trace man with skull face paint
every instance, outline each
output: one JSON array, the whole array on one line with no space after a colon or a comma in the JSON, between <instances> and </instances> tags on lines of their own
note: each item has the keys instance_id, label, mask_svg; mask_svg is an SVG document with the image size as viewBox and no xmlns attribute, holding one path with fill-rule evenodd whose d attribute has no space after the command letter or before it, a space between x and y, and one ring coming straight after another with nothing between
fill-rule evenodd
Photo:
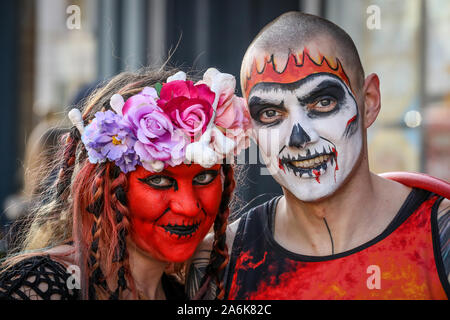
<instances>
[{"instance_id":1,"label":"man with skull face paint","mask_svg":"<svg viewBox=\"0 0 450 320\"><path fill-rule=\"evenodd\" d=\"M277 18L259 33L246 52L241 69L241 85L254 125L254 136L268 169L282 188L284 196L275 198L243 215L239 220L229 226L227 239L230 250L230 262L223 276L226 284L226 299L446 299L450 292L447 278L450 270L448 255L449 219L449 201L443 197L419 188L414 188L377 176L368 170L366 130L375 120L380 109L379 79L374 73L365 78L357 51L350 37L336 25L322 18L291 11ZM199 252L204 254L210 243L206 240ZM449 189L448 184L432 180L445 188Z\"/></svg>"}]
</instances>

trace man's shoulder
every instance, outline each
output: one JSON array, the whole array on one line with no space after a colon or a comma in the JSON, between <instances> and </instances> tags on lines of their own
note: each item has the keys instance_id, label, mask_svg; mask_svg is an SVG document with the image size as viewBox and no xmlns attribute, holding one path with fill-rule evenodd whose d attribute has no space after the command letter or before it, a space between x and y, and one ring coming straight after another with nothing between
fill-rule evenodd
<instances>
[{"instance_id":1,"label":"man's shoulder","mask_svg":"<svg viewBox=\"0 0 450 320\"><path fill-rule=\"evenodd\" d=\"M450 183L441 179L426 174L413 172L389 172L385 173L379 174L380 177L394 181L411 188L416 188L426 190L434 193L448 199L450 198Z\"/></svg>"}]
</instances>

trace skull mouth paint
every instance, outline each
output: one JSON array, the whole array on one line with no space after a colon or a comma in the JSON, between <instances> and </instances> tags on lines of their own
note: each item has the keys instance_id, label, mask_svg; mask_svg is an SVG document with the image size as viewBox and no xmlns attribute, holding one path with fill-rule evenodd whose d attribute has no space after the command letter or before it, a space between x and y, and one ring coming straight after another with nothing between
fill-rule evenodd
<instances>
[{"instance_id":1,"label":"skull mouth paint","mask_svg":"<svg viewBox=\"0 0 450 320\"><path fill-rule=\"evenodd\" d=\"M306 149L306 155L302 155L299 153L296 155L287 154L282 156L279 160L280 168L286 172L286 170L301 178L314 178L320 183L319 175L323 175L329 166L334 166L335 170L338 170L337 159L337 152L335 146L331 145L327 146L324 146L320 152L315 149L311 150L310 148Z\"/></svg>"},{"instance_id":2,"label":"skull mouth paint","mask_svg":"<svg viewBox=\"0 0 450 320\"><path fill-rule=\"evenodd\" d=\"M338 59L335 68L331 67L327 59L322 58L320 65L311 60L308 54L303 53L303 64L298 64L297 59L289 58L286 67L281 72L275 71L275 57L270 61L273 65L265 65L264 70L252 72L246 83L247 87L249 111L252 117L257 141L264 161L275 180L302 201L315 201L332 195L344 182L353 169L361 155L362 145L362 134L358 106L348 79Z\"/></svg>"}]
</instances>

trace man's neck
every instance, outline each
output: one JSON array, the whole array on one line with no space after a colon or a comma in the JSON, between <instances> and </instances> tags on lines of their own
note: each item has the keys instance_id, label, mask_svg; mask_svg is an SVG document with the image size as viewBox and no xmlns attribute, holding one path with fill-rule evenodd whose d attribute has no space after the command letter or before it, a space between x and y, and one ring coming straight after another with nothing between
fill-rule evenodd
<instances>
[{"instance_id":1,"label":"man's neck","mask_svg":"<svg viewBox=\"0 0 450 320\"><path fill-rule=\"evenodd\" d=\"M290 251L304 255L321 256L334 254L350 250L372 239L381 233L391 222L410 190L402 185L381 178L369 172L367 163L363 162L356 172L352 176L336 193L325 199L314 202L304 202L298 199L288 190L284 189L284 197L278 202L275 220L275 240Z\"/></svg>"}]
</instances>

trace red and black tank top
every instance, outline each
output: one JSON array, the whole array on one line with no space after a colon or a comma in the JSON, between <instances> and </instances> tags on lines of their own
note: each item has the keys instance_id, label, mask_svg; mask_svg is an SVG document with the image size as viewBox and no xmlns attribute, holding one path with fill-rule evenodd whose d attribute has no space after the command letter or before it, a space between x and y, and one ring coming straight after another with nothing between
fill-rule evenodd
<instances>
[{"instance_id":1,"label":"red and black tank top","mask_svg":"<svg viewBox=\"0 0 450 320\"><path fill-rule=\"evenodd\" d=\"M285 249L274 240L272 229L276 205L280 197L275 198L249 211L241 218L234 242L225 281L227 299L281 299L286 300L309 299L447 299L450 295L450 288L441 258L437 221L437 210L442 198L427 191L414 188L391 223L380 235L368 242L349 251L329 256L307 256L293 253Z\"/></svg>"}]
</instances>

